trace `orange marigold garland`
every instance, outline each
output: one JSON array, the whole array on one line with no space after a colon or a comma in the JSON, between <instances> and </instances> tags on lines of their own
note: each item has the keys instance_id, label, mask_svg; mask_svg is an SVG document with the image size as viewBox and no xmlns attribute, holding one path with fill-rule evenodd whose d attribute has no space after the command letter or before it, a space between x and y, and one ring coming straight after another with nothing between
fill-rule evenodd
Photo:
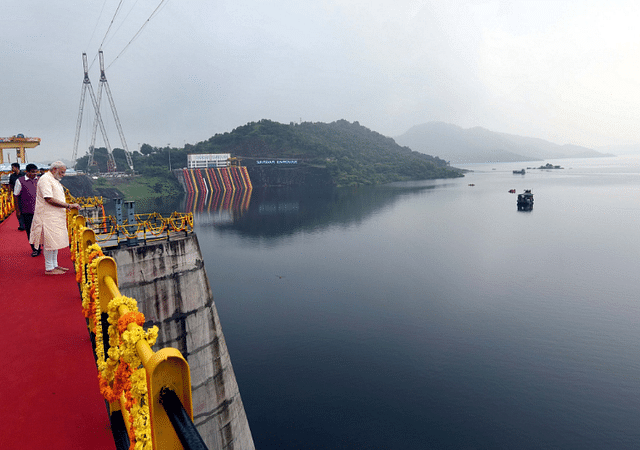
<instances>
[{"instance_id":1,"label":"orange marigold garland","mask_svg":"<svg viewBox=\"0 0 640 450\"><path fill-rule=\"evenodd\" d=\"M99 383L100 387L100 391L104 398L111 403L118 401L122 393L126 390L131 388L131 383L130 379L132 371L129 365L125 362L121 360L114 374L113 381L113 386L110 386L109 381L102 377L102 374L98 374Z\"/></svg>"},{"instance_id":2,"label":"orange marigold garland","mask_svg":"<svg viewBox=\"0 0 640 450\"><path fill-rule=\"evenodd\" d=\"M86 260L87 276L85 277L84 263L81 267L78 273L76 274L77 278L79 273L82 280L82 300L83 312L86 318L94 317L96 309L95 304L99 299L97 276L97 264L104 256L103 252L99 245L94 244L86 249L87 256ZM98 320L94 321L94 325L101 322L98 315ZM95 330L90 330L95 333Z\"/></svg>"},{"instance_id":3,"label":"orange marigold garland","mask_svg":"<svg viewBox=\"0 0 640 450\"><path fill-rule=\"evenodd\" d=\"M137 302L133 299L120 295L109 302L109 338L110 348L108 352L109 357L99 366L104 368L99 375L101 391L107 400L111 398L118 400L123 392L126 400L125 407L130 414L130 425L129 430L131 449L140 450L151 450L151 437L149 413L147 398L146 376L137 353L136 345L139 340L145 339L151 347L157 339L158 330L155 326L146 331L141 327L145 320L144 315L137 310ZM120 317L119 309L123 304L130 311ZM141 326L128 329L129 323L135 323Z\"/></svg>"},{"instance_id":4,"label":"orange marigold garland","mask_svg":"<svg viewBox=\"0 0 640 450\"><path fill-rule=\"evenodd\" d=\"M136 323L137 325L141 326L145 323L145 318L143 314L137 311L131 311L126 314L121 316L120 317L117 322L118 332L119 330L120 334L124 333L127 329L128 324L132 323Z\"/></svg>"},{"instance_id":5,"label":"orange marigold garland","mask_svg":"<svg viewBox=\"0 0 640 450\"><path fill-rule=\"evenodd\" d=\"M145 321L144 315L138 311L136 300L127 297L119 296L111 300L108 311L110 325L108 330L109 348L106 356L104 350L104 339L101 322L102 311L100 307L97 268L99 261L105 257L99 244L92 244L84 253L78 252L75 259L77 279L82 288L82 303L84 316L93 320L96 345L95 351L98 369L98 378L101 395L109 402L117 402L124 393L125 407L129 413L129 436L132 450L152 450L149 409L147 397L146 373L137 354L136 343L143 338L150 346L154 346L159 330L155 326L145 331L142 327ZM120 316L119 309L123 304L130 311ZM132 323L139 325L130 331L127 326Z\"/></svg>"}]
</instances>

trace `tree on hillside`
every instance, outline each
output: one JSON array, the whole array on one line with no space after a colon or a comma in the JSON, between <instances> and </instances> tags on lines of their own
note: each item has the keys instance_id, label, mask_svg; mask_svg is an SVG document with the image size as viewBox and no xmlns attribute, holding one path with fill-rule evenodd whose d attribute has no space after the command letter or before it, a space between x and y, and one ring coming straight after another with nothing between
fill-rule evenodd
<instances>
[{"instance_id":1,"label":"tree on hillside","mask_svg":"<svg viewBox=\"0 0 640 450\"><path fill-rule=\"evenodd\" d=\"M343 119L329 124L308 122L287 125L265 119L238 127L229 133L217 134L205 141L193 145L193 153L230 153L234 156L247 157L294 158L304 160L307 164L326 167L339 185L375 184L414 179L423 179L462 176L458 170L450 168L447 163L439 158L413 151L406 147L401 147L392 139L364 127L357 122L351 123Z\"/></svg>"},{"instance_id":2,"label":"tree on hillside","mask_svg":"<svg viewBox=\"0 0 640 450\"><path fill-rule=\"evenodd\" d=\"M442 178L462 176L460 171L451 167L440 158L413 151L407 147L401 147L391 138L382 135L355 122L351 123L343 119L331 123L309 122L284 124L265 119L256 122L250 122L231 131L215 135L207 140L181 148L159 147L143 144L138 152L131 154L137 172L154 176L170 176L168 170L187 167L187 153L229 153L233 156L263 158L286 158L297 159L307 165L327 169L338 186L378 184L396 181ZM106 149L96 149L94 158L97 166L88 170L106 172ZM124 170L127 162L121 163L125 153L119 149L113 153L119 169ZM86 165L87 156L79 159L78 169L83 170Z\"/></svg>"}]
</instances>

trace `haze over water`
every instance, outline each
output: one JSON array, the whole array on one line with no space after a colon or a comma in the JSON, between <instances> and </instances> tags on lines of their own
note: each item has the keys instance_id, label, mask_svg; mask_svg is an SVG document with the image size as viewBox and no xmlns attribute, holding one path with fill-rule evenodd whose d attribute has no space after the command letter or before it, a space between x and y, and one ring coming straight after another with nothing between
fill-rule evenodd
<instances>
[{"instance_id":1,"label":"haze over water","mask_svg":"<svg viewBox=\"0 0 640 450\"><path fill-rule=\"evenodd\" d=\"M231 223L206 213L196 214L196 230L256 447L262 449L494 449L499 448L628 449L640 447L640 351L638 281L640 198L640 157L548 161L565 168L553 171L529 170L523 177L511 171L544 162L475 165L464 179L408 183L359 190L327 197L273 191L254 194L247 212ZM512 190L532 189L536 200L532 212L518 212Z\"/></svg>"}]
</instances>

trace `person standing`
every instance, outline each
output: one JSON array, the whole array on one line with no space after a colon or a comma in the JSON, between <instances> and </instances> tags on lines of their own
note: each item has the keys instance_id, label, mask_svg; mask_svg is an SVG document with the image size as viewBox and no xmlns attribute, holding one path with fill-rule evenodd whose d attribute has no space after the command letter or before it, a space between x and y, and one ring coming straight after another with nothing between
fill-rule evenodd
<instances>
[{"instance_id":1,"label":"person standing","mask_svg":"<svg viewBox=\"0 0 640 450\"><path fill-rule=\"evenodd\" d=\"M11 164L11 173L9 179L9 183L10 189L13 193L15 186L16 180L25 174L20 171L20 164L16 162ZM17 210L17 204L16 206L16 213L19 223L18 230L25 230L24 222Z\"/></svg>"},{"instance_id":2,"label":"person standing","mask_svg":"<svg viewBox=\"0 0 640 450\"><path fill-rule=\"evenodd\" d=\"M28 240L30 240L31 229L33 217L35 210L36 196L38 177L37 179L38 169L35 164L28 164L26 167L26 175L17 179L15 185L13 192L16 206L16 213L23 221ZM40 247L36 247L31 243L32 251L31 257L37 257L41 252Z\"/></svg>"},{"instance_id":3,"label":"person standing","mask_svg":"<svg viewBox=\"0 0 640 450\"><path fill-rule=\"evenodd\" d=\"M49 171L40 177L37 184L35 211L31 231L30 243L36 248L43 245L45 260L45 274L50 275L56 275L63 274L69 269L58 266L57 258L59 249L69 247L66 210L74 208L79 209L80 205L76 203L70 204L65 201L64 189L60 181L66 174L66 165L60 161L51 163Z\"/></svg>"}]
</instances>

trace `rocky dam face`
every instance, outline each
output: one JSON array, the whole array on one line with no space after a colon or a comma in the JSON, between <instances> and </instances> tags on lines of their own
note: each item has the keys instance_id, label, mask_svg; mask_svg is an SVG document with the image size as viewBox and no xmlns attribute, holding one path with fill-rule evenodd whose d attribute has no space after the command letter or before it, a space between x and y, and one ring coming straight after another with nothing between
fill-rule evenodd
<instances>
[{"instance_id":1,"label":"rocky dam face","mask_svg":"<svg viewBox=\"0 0 640 450\"><path fill-rule=\"evenodd\" d=\"M159 335L154 351L167 346L177 348L188 361L191 374L194 422L209 449L231 449L254 450L254 444L208 279L196 234L191 234L124 248L103 248L104 253L114 258L117 264L119 288L122 294L137 300L139 309L150 323L144 324L159 326Z\"/></svg>"}]
</instances>

